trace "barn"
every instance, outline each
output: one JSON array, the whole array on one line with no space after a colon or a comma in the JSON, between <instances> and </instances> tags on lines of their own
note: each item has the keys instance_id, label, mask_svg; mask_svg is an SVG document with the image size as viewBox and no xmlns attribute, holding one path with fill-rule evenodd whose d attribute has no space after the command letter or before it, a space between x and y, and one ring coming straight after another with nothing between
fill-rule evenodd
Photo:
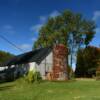
<instances>
[{"instance_id":1,"label":"barn","mask_svg":"<svg viewBox=\"0 0 100 100\"><path fill-rule=\"evenodd\" d=\"M11 70L10 73L12 72L13 73L15 78L19 75L18 74L22 75L26 75L28 72L33 70L34 69L38 72L39 72L43 80L66 80L68 79L67 72L67 57L68 53L66 52L68 52L66 47L62 44L58 44L53 47L39 48L29 52L16 56L10 59L4 63L0 65L0 67L2 70L0 72L0 76L3 76L5 73L4 72L10 69Z\"/></svg>"}]
</instances>

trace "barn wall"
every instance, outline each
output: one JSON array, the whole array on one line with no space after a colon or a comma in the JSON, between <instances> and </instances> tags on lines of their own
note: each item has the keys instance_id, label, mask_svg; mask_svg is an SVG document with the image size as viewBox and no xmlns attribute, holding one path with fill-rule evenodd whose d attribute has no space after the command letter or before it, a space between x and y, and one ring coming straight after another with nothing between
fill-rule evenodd
<instances>
[{"instance_id":1,"label":"barn wall","mask_svg":"<svg viewBox=\"0 0 100 100\"><path fill-rule=\"evenodd\" d=\"M58 45L54 46L53 51L39 64L33 63L35 62L29 63L30 69L31 70L35 68L38 72L39 71L42 77L42 79L53 80L67 80L68 79L67 72L67 57L68 53L67 48L63 45L59 44L61 45Z\"/></svg>"},{"instance_id":2,"label":"barn wall","mask_svg":"<svg viewBox=\"0 0 100 100\"><path fill-rule=\"evenodd\" d=\"M53 60L53 52L51 52L40 64L36 64L37 71L39 71L43 79L46 79L47 78L47 74L50 72L52 72Z\"/></svg>"},{"instance_id":3,"label":"barn wall","mask_svg":"<svg viewBox=\"0 0 100 100\"><path fill-rule=\"evenodd\" d=\"M8 68L7 66L3 67L0 67L0 71L2 71Z\"/></svg>"},{"instance_id":4,"label":"barn wall","mask_svg":"<svg viewBox=\"0 0 100 100\"><path fill-rule=\"evenodd\" d=\"M37 70L36 69L36 63L34 62L30 62L32 63L29 63L28 67L29 65L29 71Z\"/></svg>"},{"instance_id":5,"label":"barn wall","mask_svg":"<svg viewBox=\"0 0 100 100\"><path fill-rule=\"evenodd\" d=\"M46 58L42 61L40 62L42 63L38 64L35 62L31 62L27 64L23 64L24 68L23 66L25 72L28 73L26 72L31 71L35 70L39 72L40 72L42 79L46 79L47 77L46 78L47 74L47 73L52 72L53 60L53 52L50 52Z\"/></svg>"}]
</instances>

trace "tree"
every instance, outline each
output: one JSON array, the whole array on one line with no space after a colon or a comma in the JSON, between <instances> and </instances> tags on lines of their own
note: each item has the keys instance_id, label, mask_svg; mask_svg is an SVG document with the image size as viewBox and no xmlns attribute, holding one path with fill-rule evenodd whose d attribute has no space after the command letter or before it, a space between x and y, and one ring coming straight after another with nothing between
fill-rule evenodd
<instances>
[{"instance_id":1,"label":"tree","mask_svg":"<svg viewBox=\"0 0 100 100\"><path fill-rule=\"evenodd\" d=\"M77 58L76 70L75 73L76 77L93 77L91 76L95 75L97 67L99 66L99 62L98 64L100 57L100 49L96 47L90 46L88 46L84 49L82 49L78 51Z\"/></svg>"},{"instance_id":2,"label":"tree","mask_svg":"<svg viewBox=\"0 0 100 100\"><path fill-rule=\"evenodd\" d=\"M0 52L0 64L1 64L8 60L12 57L14 56L14 55L7 52L1 51Z\"/></svg>"},{"instance_id":3,"label":"tree","mask_svg":"<svg viewBox=\"0 0 100 100\"><path fill-rule=\"evenodd\" d=\"M73 54L76 54L77 50L83 45L87 46L94 36L95 32L94 30L95 28L95 23L92 21L87 20L83 18L81 14L77 13L76 14L70 11L67 10L63 12L58 15L59 16L49 18L46 24L44 24L40 30L39 34L39 38L38 39L35 43L34 46L35 48L43 46L41 47L51 46L52 44L52 46L57 43L62 43L66 45L69 49L69 55L71 56L70 59L70 66L72 66L73 60Z\"/></svg>"}]
</instances>

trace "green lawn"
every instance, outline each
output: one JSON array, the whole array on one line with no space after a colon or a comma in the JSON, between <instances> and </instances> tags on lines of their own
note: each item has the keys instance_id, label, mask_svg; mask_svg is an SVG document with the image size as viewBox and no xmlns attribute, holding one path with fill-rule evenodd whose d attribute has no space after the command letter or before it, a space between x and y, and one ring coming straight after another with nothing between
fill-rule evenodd
<instances>
[{"instance_id":1,"label":"green lawn","mask_svg":"<svg viewBox=\"0 0 100 100\"><path fill-rule=\"evenodd\" d=\"M10 83L0 84L0 100L100 100L100 81L90 80L81 80L66 82L43 82L39 84L33 83L35 84L29 84L24 81L21 79L19 80L18 80L14 82Z\"/></svg>"}]
</instances>

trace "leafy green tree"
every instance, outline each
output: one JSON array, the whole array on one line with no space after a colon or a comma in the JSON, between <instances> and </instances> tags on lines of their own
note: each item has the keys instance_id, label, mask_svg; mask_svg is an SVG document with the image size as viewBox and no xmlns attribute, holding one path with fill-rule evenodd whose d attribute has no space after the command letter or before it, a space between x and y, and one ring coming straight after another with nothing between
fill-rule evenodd
<instances>
[{"instance_id":1,"label":"leafy green tree","mask_svg":"<svg viewBox=\"0 0 100 100\"><path fill-rule=\"evenodd\" d=\"M57 43L61 43L66 45L67 48L68 46L70 58L70 66L72 66L73 60L73 55L76 54L77 50L82 46L85 45L83 46L88 46L89 42L91 41L94 36L95 32L95 23L92 21L87 20L83 18L81 14L77 13L74 13L68 10L67 10L63 12L58 15L59 16L49 18L46 24L44 24L40 30L39 35L39 37L37 41L35 42L34 47L35 48L43 46L41 47L51 46L52 44L52 46Z\"/></svg>"},{"instance_id":2,"label":"leafy green tree","mask_svg":"<svg viewBox=\"0 0 100 100\"><path fill-rule=\"evenodd\" d=\"M92 77L92 75L95 75L96 70L99 65L98 66L99 62L98 64L100 57L100 49L96 48L98 47L89 46L84 49L79 50L77 56L77 60L76 69L75 73L76 77Z\"/></svg>"}]
</instances>

